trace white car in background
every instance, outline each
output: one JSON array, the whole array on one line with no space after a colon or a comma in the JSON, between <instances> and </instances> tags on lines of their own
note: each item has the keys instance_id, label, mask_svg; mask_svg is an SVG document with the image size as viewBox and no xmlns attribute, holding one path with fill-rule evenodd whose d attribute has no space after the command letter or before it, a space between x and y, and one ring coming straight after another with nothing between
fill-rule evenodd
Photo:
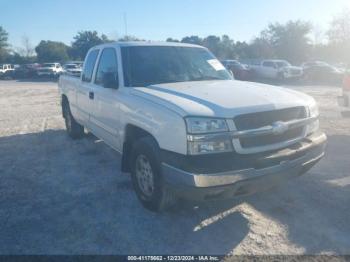
<instances>
[{"instance_id":1,"label":"white car in background","mask_svg":"<svg viewBox=\"0 0 350 262\"><path fill-rule=\"evenodd\" d=\"M14 66L10 64L0 64L0 77L11 77L11 73L15 72L14 71Z\"/></svg>"},{"instance_id":2,"label":"white car in background","mask_svg":"<svg viewBox=\"0 0 350 262\"><path fill-rule=\"evenodd\" d=\"M262 61L255 64L251 65L251 67L254 71L255 75L258 77L272 79L281 79L279 80L288 79L293 79L291 78L297 79L302 77L303 75L303 68L295 66L292 66L288 61L282 60L262 60Z\"/></svg>"},{"instance_id":3,"label":"white car in background","mask_svg":"<svg viewBox=\"0 0 350 262\"><path fill-rule=\"evenodd\" d=\"M65 64L63 67L64 73L68 75L79 77L80 77L82 70L82 66L76 63L68 63L70 64Z\"/></svg>"},{"instance_id":4,"label":"white car in background","mask_svg":"<svg viewBox=\"0 0 350 262\"><path fill-rule=\"evenodd\" d=\"M58 77L63 71L63 69L60 63L44 63L38 70L37 72L38 76L39 76Z\"/></svg>"}]
</instances>

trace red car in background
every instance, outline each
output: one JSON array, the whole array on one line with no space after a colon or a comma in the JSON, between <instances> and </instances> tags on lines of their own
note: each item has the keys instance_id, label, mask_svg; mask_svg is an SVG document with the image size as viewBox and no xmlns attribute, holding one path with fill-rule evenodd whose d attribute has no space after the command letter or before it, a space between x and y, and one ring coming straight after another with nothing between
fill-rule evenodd
<instances>
[{"instance_id":1,"label":"red car in background","mask_svg":"<svg viewBox=\"0 0 350 262\"><path fill-rule=\"evenodd\" d=\"M227 70L231 70L233 74L235 79L240 80L250 80L252 75L251 70L249 67L249 66L242 64L238 61L236 60L223 60L222 63L226 68Z\"/></svg>"}]
</instances>

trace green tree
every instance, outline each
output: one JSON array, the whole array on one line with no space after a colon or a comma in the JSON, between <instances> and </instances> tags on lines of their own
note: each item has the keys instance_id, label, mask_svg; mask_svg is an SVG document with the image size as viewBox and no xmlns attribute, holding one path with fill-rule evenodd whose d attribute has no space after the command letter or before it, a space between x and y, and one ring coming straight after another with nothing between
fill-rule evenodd
<instances>
[{"instance_id":1,"label":"green tree","mask_svg":"<svg viewBox=\"0 0 350 262\"><path fill-rule=\"evenodd\" d=\"M230 37L224 34L221 38L215 35L211 35L203 39L197 36L187 36L183 38L182 38L181 42L184 43L194 44L199 45L206 47L219 58L222 59L232 59L237 57L238 55L235 51L235 44L234 40L230 39ZM175 42L177 41L171 38L168 38L167 41L170 42Z\"/></svg>"},{"instance_id":2,"label":"green tree","mask_svg":"<svg viewBox=\"0 0 350 262\"><path fill-rule=\"evenodd\" d=\"M7 56L6 63L15 64L25 64L32 63L36 62L36 57L34 56L27 57L20 54L16 52L12 52L8 57Z\"/></svg>"},{"instance_id":3,"label":"green tree","mask_svg":"<svg viewBox=\"0 0 350 262\"><path fill-rule=\"evenodd\" d=\"M285 24L276 23L268 25L267 29L261 32L260 40L258 42L264 43L271 46L273 49L276 57L288 60L295 63L299 63L307 59L309 55L310 51L310 34L312 27L309 23L300 21L290 21Z\"/></svg>"},{"instance_id":4,"label":"green tree","mask_svg":"<svg viewBox=\"0 0 350 262\"><path fill-rule=\"evenodd\" d=\"M235 44L234 49L234 54L236 59L244 59L251 58L250 51L249 49L250 45L248 43L244 42L237 41Z\"/></svg>"},{"instance_id":5,"label":"green tree","mask_svg":"<svg viewBox=\"0 0 350 262\"><path fill-rule=\"evenodd\" d=\"M328 48L326 48L327 55L331 58L330 60L338 62L343 62L350 63L350 10L345 10L338 15L334 17L331 23L329 31L327 33L329 41Z\"/></svg>"},{"instance_id":6,"label":"green tree","mask_svg":"<svg viewBox=\"0 0 350 262\"><path fill-rule=\"evenodd\" d=\"M171 38L172 37L170 37L166 39L166 42L174 42L176 43L181 42L179 40Z\"/></svg>"},{"instance_id":7,"label":"green tree","mask_svg":"<svg viewBox=\"0 0 350 262\"><path fill-rule=\"evenodd\" d=\"M226 35L223 35L221 38L220 42L217 44L219 45L217 48L216 55L221 59L234 59L238 58L238 55L236 51L235 44L234 40L230 39L230 37Z\"/></svg>"},{"instance_id":8,"label":"green tree","mask_svg":"<svg viewBox=\"0 0 350 262\"><path fill-rule=\"evenodd\" d=\"M75 37L74 35L74 40L72 44L72 48L70 51L70 56L75 59L85 60L84 59L89 49L97 45L105 43L110 42L110 41L107 36L103 34L99 36L97 31L80 31Z\"/></svg>"},{"instance_id":9,"label":"green tree","mask_svg":"<svg viewBox=\"0 0 350 262\"><path fill-rule=\"evenodd\" d=\"M186 43L191 44L201 45L203 44L203 40L200 37L196 36L186 36L188 37L184 37L181 41L182 43Z\"/></svg>"},{"instance_id":10,"label":"green tree","mask_svg":"<svg viewBox=\"0 0 350 262\"><path fill-rule=\"evenodd\" d=\"M203 39L203 46L207 47L213 54L217 56L221 59L225 59L227 57L224 57L220 54L222 54L221 38L217 36L211 35Z\"/></svg>"},{"instance_id":11,"label":"green tree","mask_svg":"<svg viewBox=\"0 0 350 262\"><path fill-rule=\"evenodd\" d=\"M5 62L6 59L9 54L8 47L9 47L8 40L8 34L0 25L0 62Z\"/></svg>"},{"instance_id":12,"label":"green tree","mask_svg":"<svg viewBox=\"0 0 350 262\"><path fill-rule=\"evenodd\" d=\"M129 41L144 41L134 36L129 35L125 35L124 37L118 39L118 41L122 42Z\"/></svg>"},{"instance_id":13,"label":"green tree","mask_svg":"<svg viewBox=\"0 0 350 262\"><path fill-rule=\"evenodd\" d=\"M64 43L52 41L44 41L42 40L39 44L35 49L35 50L37 54L37 58L39 62L50 62L61 61L65 61L69 59L68 52L68 48Z\"/></svg>"},{"instance_id":14,"label":"green tree","mask_svg":"<svg viewBox=\"0 0 350 262\"><path fill-rule=\"evenodd\" d=\"M275 58L275 53L276 53L272 44L267 40L263 38L255 38L250 44L247 48L247 57L245 58L256 59L262 59Z\"/></svg>"},{"instance_id":15,"label":"green tree","mask_svg":"<svg viewBox=\"0 0 350 262\"><path fill-rule=\"evenodd\" d=\"M330 25L330 29L329 29L327 34L328 34L329 41L332 43L349 43L350 41L350 10L344 10L343 12L334 17Z\"/></svg>"}]
</instances>

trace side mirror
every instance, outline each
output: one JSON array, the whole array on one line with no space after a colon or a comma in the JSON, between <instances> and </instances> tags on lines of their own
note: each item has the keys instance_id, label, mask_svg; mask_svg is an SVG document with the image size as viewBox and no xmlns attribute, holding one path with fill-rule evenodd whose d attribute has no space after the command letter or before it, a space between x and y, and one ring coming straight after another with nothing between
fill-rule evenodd
<instances>
[{"instance_id":1,"label":"side mirror","mask_svg":"<svg viewBox=\"0 0 350 262\"><path fill-rule=\"evenodd\" d=\"M111 72L105 72L103 76L103 87L106 88L117 89L119 88L119 84L118 79L115 73Z\"/></svg>"}]
</instances>

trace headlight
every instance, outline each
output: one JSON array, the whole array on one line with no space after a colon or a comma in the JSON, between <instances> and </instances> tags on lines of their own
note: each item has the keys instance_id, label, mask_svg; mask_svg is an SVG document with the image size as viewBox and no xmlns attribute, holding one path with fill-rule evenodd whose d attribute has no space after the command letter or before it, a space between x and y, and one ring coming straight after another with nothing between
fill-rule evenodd
<instances>
[{"instance_id":1,"label":"headlight","mask_svg":"<svg viewBox=\"0 0 350 262\"><path fill-rule=\"evenodd\" d=\"M222 119L209 118L191 117L190 118L186 118L187 130L188 134L201 134L208 133L225 132L229 131L227 125L226 120Z\"/></svg>"},{"instance_id":2,"label":"headlight","mask_svg":"<svg viewBox=\"0 0 350 262\"><path fill-rule=\"evenodd\" d=\"M312 117L318 117L319 115L319 109L316 103L312 104L314 105L309 106L309 116Z\"/></svg>"},{"instance_id":3,"label":"headlight","mask_svg":"<svg viewBox=\"0 0 350 262\"><path fill-rule=\"evenodd\" d=\"M227 125L226 120L222 119L206 118L187 118L186 121L188 134L187 138L188 150L188 154L192 155L207 154L230 152L232 151L232 144L231 139L228 132L229 130Z\"/></svg>"},{"instance_id":4,"label":"headlight","mask_svg":"<svg viewBox=\"0 0 350 262\"><path fill-rule=\"evenodd\" d=\"M314 120L312 123L307 126L307 133L308 135L317 131L318 131L319 127L319 119ZM309 106L309 117L316 117L318 118L319 114L319 110L317 105L315 102L313 105Z\"/></svg>"}]
</instances>

